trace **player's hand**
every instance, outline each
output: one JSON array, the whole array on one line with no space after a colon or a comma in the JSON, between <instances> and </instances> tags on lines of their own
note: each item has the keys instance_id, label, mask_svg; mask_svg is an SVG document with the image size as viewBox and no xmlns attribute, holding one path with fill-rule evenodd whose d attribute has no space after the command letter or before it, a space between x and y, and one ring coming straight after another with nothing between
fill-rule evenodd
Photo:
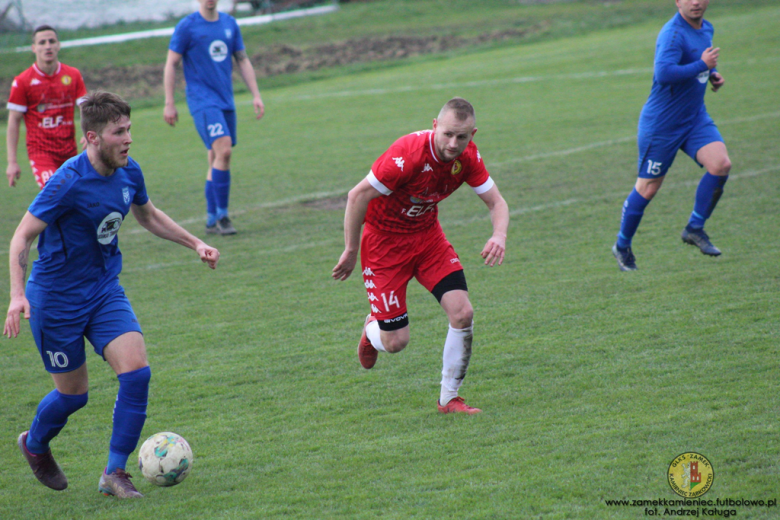
<instances>
[{"instance_id":1,"label":"player's hand","mask_svg":"<svg viewBox=\"0 0 780 520\"><path fill-rule=\"evenodd\" d=\"M717 65L719 54L719 48L709 47L702 52L701 58L705 63L709 69L713 69L717 67Z\"/></svg>"},{"instance_id":2,"label":"player's hand","mask_svg":"<svg viewBox=\"0 0 780 520\"><path fill-rule=\"evenodd\" d=\"M498 235L493 235L487 242L481 253L482 258L485 259L484 264L492 268L496 263L502 265L505 254L505 246L506 238Z\"/></svg>"},{"instance_id":3,"label":"player's hand","mask_svg":"<svg viewBox=\"0 0 780 520\"><path fill-rule=\"evenodd\" d=\"M344 281L352 274L357 262L357 252L352 252L345 250L342 254L337 264L332 271L332 277L336 280Z\"/></svg>"},{"instance_id":4,"label":"player's hand","mask_svg":"<svg viewBox=\"0 0 780 520\"><path fill-rule=\"evenodd\" d=\"M724 84L725 80L721 74L716 72L710 75L710 80L713 92L717 92Z\"/></svg>"},{"instance_id":5,"label":"player's hand","mask_svg":"<svg viewBox=\"0 0 780 520\"><path fill-rule=\"evenodd\" d=\"M6 172L10 188L11 187L15 187L16 181L20 178L21 174L21 170L17 162L9 163Z\"/></svg>"},{"instance_id":6,"label":"player's hand","mask_svg":"<svg viewBox=\"0 0 780 520\"><path fill-rule=\"evenodd\" d=\"M164 118L165 122L171 126L175 126L178 121L178 112L175 106L170 106L166 105L164 109Z\"/></svg>"},{"instance_id":7,"label":"player's hand","mask_svg":"<svg viewBox=\"0 0 780 520\"><path fill-rule=\"evenodd\" d=\"M3 330L3 334L9 338L13 338L17 337L20 331L22 314L26 320L30 318L30 306L28 300L23 296L12 297L8 310Z\"/></svg>"},{"instance_id":8,"label":"player's hand","mask_svg":"<svg viewBox=\"0 0 780 520\"><path fill-rule=\"evenodd\" d=\"M203 262L208 264L211 269L215 269L219 260L220 254L217 249L207 245L208 244L203 243L196 248L196 251L199 255L202 261Z\"/></svg>"},{"instance_id":9,"label":"player's hand","mask_svg":"<svg viewBox=\"0 0 780 520\"><path fill-rule=\"evenodd\" d=\"M264 115L265 111L264 104L259 96L253 99L253 105L257 120L261 119Z\"/></svg>"}]
</instances>

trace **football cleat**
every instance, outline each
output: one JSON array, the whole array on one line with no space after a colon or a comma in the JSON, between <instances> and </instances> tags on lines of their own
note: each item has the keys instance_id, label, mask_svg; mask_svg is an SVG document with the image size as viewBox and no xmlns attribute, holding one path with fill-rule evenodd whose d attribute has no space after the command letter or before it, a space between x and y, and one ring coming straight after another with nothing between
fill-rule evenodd
<instances>
[{"instance_id":1,"label":"football cleat","mask_svg":"<svg viewBox=\"0 0 780 520\"><path fill-rule=\"evenodd\" d=\"M437 400L438 411L445 414L450 413L465 413L469 415L477 414L482 412L482 410L477 408L471 407L465 404L463 397L458 396L449 401L446 405L442 406Z\"/></svg>"},{"instance_id":2,"label":"football cleat","mask_svg":"<svg viewBox=\"0 0 780 520\"><path fill-rule=\"evenodd\" d=\"M205 230L206 234L218 234L219 232L216 223L214 224L205 226Z\"/></svg>"},{"instance_id":3,"label":"football cleat","mask_svg":"<svg viewBox=\"0 0 780 520\"><path fill-rule=\"evenodd\" d=\"M232 223L229 217L225 216L218 220L216 224L217 230L220 235L233 235L237 233L237 232Z\"/></svg>"},{"instance_id":4,"label":"football cleat","mask_svg":"<svg viewBox=\"0 0 780 520\"><path fill-rule=\"evenodd\" d=\"M359 360L364 369L371 369L375 364L378 357L378 351L373 347L366 334L366 328L369 323L376 321L376 317L369 314L366 318L361 338L358 345L357 351Z\"/></svg>"},{"instance_id":5,"label":"football cleat","mask_svg":"<svg viewBox=\"0 0 780 520\"><path fill-rule=\"evenodd\" d=\"M711 243L708 236L703 229L694 229L687 226L682 230L681 238L683 242L692 245L697 246L703 254L711 256L717 256L721 255L721 251Z\"/></svg>"},{"instance_id":6,"label":"football cleat","mask_svg":"<svg viewBox=\"0 0 780 520\"><path fill-rule=\"evenodd\" d=\"M63 472L52 456L51 450L44 454L33 454L28 451L26 445L27 436L29 432L25 430L18 438L18 445L22 453L27 461L35 476L43 485L55 490L63 490L67 488L68 484L67 479Z\"/></svg>"},{"instance_id":7,"label":"football cleat","mask_svg":"<svg viewBox=\"0 0 780 520\"><path fill-rule=\"evenodd\" d=\"M621 271L633 271L638 269L635 262L635 257L630 246L624 249L618 248L617 243L613 245L612 252L616 259Z\"/></svg>"},{"instance_id":8,"label":"football cleat","mask_svg":"<svg viewBox=\"0 0 780 520\"><path fill-rule=\"evenodd\" d=\"M118 468L110 474L102 473L99 483L99 492L107 496L115 496L118 498L142 498L143 496L135 487L130 480L133 477L127 473L124 469Z\"/></svg>"}]
</instances>

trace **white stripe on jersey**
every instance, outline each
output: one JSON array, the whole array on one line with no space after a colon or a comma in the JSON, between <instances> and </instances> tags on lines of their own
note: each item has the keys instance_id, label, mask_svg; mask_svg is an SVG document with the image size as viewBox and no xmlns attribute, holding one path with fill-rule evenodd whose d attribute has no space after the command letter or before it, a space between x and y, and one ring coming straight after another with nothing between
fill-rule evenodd
<instances>
[{"instance_id":1,"label":"white stripe on jersey","mask_svg":"<svg viewBox=\"0 0 780 520\"><path fill-rule=\"evenodd\" d=\"M25 113L27 111L27 107L23 105L20 105L8 102L6 108L9 110L13 110L19 112Z\"/></svg>"},{"instance_id":2,"label":"white stripe on jersey","mask_svg":"<svg viewBox=\"0 0 780 520\"><path fill-rule=\"evenodd\" d=\"M391 195L393 192L389 189L376 178L372 170L371 170L366 178L373 187L378 191L384 195Z\"/></svg>"}]
</instances>

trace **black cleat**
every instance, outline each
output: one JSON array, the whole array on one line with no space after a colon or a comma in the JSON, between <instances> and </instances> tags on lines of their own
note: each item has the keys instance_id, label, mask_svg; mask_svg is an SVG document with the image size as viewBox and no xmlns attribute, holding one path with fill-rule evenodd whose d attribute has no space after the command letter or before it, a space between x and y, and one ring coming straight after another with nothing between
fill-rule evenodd
<instances>
[{"instance_id":1,"label":"black cleat","mask_svg":"<svg viewBox=\"0 0 780 520\"><path fill-rule=\"evenodd\" d=\"M225 216L218 220L216 224L216 227L220 235L233 235L237 233L237 232L232 223L229 217Z\"/></svg>"},{"instance_id":2,"label":"black cleat","mask_svg":"<svg viewBox=\"0 0 780 520\"><path fill-rule=\"evenodd\" d=\"M685 243L696 246L700 249L703 254L711 256L717 256L721 255L721 251L712 244L706 232L702 229L693 229L687 226L683 230L681 236L682 241Z\"/></svg>"},{"instance_id":3,"label":"black cleat","mask_svg":"<svg viewBox=\"0 0 780 520\"><path fill-rule=\"evenodd\" d=\"M630 247L624 249L618 247L617 243L613 245L612 252L616 259L621 271L633 271L638 269L636 263L634 255Z\"/></svg>"},{"instance_id":4,"label":"black cleat","mask_svg":"<svg viewBox=\"0 0 780 520\"><path fill-rule=\"evenodd\" d=\"M68 484L67 479L60 467L54 459L50 450L46 453L41 455L31 454L26 447L26 443L28 432L24 431L18 438L18 445L23 455L33 472L36 478L44 485L55 490L63 490L67 488Z\"/></svg>"}]
</instances>

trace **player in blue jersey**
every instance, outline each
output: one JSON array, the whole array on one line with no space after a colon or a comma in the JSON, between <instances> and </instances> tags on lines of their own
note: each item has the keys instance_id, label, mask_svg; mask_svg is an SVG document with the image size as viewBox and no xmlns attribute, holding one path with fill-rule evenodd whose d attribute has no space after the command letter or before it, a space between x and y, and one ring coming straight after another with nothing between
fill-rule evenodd
<instances>
[{"instance_id":1,"label":"player in blue jersey","mask_svg":"<svg viewBox=\"0 0 780 520\"><path fill-rule=\"evenodd\" d=\"M712 244L704 230L705 221L710 217L724 189L731 166L726 146L715 124L706 111L704 97L708 82L716 93L724 84L724 79L716 69L720 50L712 46L713 28L703 17L710 0L675 0L679 11L662 29L657 39L652 90L640 116L638 132L638 177L635 187L624 203L620 230L612 250L621 271L637 270L631 243L645 209L657 192L674 160L678 150L682 150L706 170L697 188L693 210L688 223L682 232L683 242L697 246L705 255L718 256L722 252Z\"/></svg>"},{"instance_id":2,"label":"player in blue jersey","mask_svg":"<svg viewBox=\"0 0 780 520\"><path fill-rule=\"evenodd\" d=\"M10 247L11 299L3 332L9 338L19 336L22 315L28 319L45 368L52 376L55 388L40 403L30 429L19 436L18 445L38 480L52 489L64 490L68 481L53 457L49 443L63 428L71 415L88 403L88 381L84 337L114 370L119 381L107 467L100 477L99 491L122 498L141 497L125 470L128 457L135 450L146 416L149 383L151 375L140 325L117 278L123 266L117 234L126 215L131 211L139 223L154 234L193 249L213 270L218 262L219 252L187 232L151 203L140 167L128 154L131 142L129 105L113 93L97 92L86 96L81 106L81 126L87 142L86 151L65 162L52 177L30 206L13 236ZM25 290L25 280L30 247L37 236L39 258L35 261Z\"/></svg>"},{"instance_id":3,"label":"player in blue jersey","mask_svg":"<svg viewBox=\"0 0 780 520\"><path fill-rule=\"evenodd\" d=\"M246 52L238 24L232 16L217 11L217 0L199 0L200 6L199 11L187 16L177 24L171 40L164 70L165 103L164 120L173 127L179 119L174 100L176 66L183 61L187 102L197 130L208 151L208 166L205 193L207 208L206 233L229 235L237 233L228 215L228 205L231 182L230 163L232 148L237 142L235 106L233 96L231 56L235 58L239 72L253 97L253 106L258 120L264 116L264 107L257 84L256 75Z\"/></svg>"}]
</instances>

